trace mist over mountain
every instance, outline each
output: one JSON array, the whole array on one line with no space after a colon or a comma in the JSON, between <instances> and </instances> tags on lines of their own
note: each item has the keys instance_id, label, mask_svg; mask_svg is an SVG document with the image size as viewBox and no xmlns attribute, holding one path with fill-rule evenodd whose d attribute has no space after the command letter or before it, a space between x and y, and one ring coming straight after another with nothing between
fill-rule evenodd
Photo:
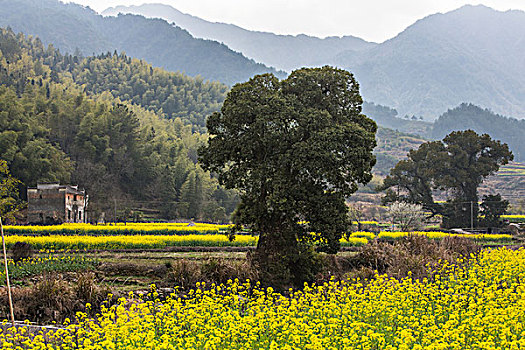
<instances>
[{"instance_id":1,"label":"mist over mountain","mask_svg":"<svg viewBox=\"0 0 525 350\"><path fill-rule=\"evenodd\" d=\"M123 51L131 56L146 60L155 66L164 68L171 71L180 71L192 76L199 75L205 79L216 80L228 84L244 81L256 74L271 72L282 78L285 73L255 62L217 42L194 38L188 32L159 19L147 19L141 16L131 15L123 15L116 17L103 17L92 10L76 4L65 4L55 0L0 0L0 26L9 26L15 31L38 36L46 44L51 43L63 52L76 52L88 55L117 51Z\"/></svg>"},{"instance_id":2,"label":"mist over mountain","mask_svg":"<svg viewBox=\"0 0 525 350\"><path fill-rule=\"evenodd\" d=\"M264 64L284 70L289 71L305 66L317 66L322 65L338 54L348 50L359 51L373 47L377 44L352 36L319 38L305 35L279 35L272 33L247 30L232 24L218 23L213 23L191 15L185 14L168 5L162 4L144 4L139 6L119 6L107 9L101 13L106 16L115 16L120 13L142 15L149 18L161 18L186 30L195 37L213 40L224 43L233 50L241 52L246 56Z\"/></svg>"},{"instance_id":3,"label":"mist over mountain","mask_svg":"<svg viewBox=\"0 0 525 350\"><path fill-rule=\"evenodd\" d=\"M366 100L396 109L400 116L408 115L433 120L453 106L466 102L488 108L495 112L520 119L525 117L525 86L522 82L525 77L525 12L519 11L500 12L484 6L465 6L449 13L432 15L418 21L395 37L380 44L375 44L353 37L319 39L304 35L286 36L251 31L229 24L209 22L183 13L169 6L160 4L148 4L139 6L109 8L104 15L114 15L120 12L139 13L147 17L161 17L187 30L195 36L217 40L259 62L287 70L303 66L335 65L352 71L360 83L362 95Z\"/></svg>"},{"instance_id":4,"label":"mist over mountain","mask_svg":"<svg viewBox=\"0 0 525 350\"><path fill-rule=\"evenodd\" d=\"M456 106L463 102L472 103L505 115L521 118L525 118L525 86L523 82L525 75L525 12L519 11L500 12L484 6L465 6L457 10L444 14L432 15L418 21L397 36L364 52L356 53L352 51L340 55L330 62L353 71L361 85L363 96L366 100L395 108L400 115L413 114L432 120L452 106Z\"/></svg>"}]
</instances>

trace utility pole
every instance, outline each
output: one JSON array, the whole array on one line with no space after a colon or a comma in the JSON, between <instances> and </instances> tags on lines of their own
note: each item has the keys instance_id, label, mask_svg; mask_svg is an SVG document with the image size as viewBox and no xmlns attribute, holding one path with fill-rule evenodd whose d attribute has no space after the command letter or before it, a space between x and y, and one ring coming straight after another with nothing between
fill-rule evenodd
<instances>
[{"instance_id":1,"label":"utility pole","mask_svg":"<svg viewBox=\"0 0 525 350\"><path fill-rule=\"evenodd\" d=\"M4 259L5 271L7 288L8 294L8 298L10 310L10 314L13 327L15 326L15 322L13 306L11 291L10 284L8 269L8 265L6 249L4 233L3 228L2 218L0 216L0 228L2 240L3 251Z\"/></svg>"},{"instance_id":2,"label":"utility pole","mask_svg":"<svg viewBox=\"0 0 525 350\"><path fill-rule=\"evenodd\" d=\"M473 212L474 214L473 206L474 202L472 201L470 202L471 206L471 229L472 231L474 227Z\"/></svg>"}]
</instances>

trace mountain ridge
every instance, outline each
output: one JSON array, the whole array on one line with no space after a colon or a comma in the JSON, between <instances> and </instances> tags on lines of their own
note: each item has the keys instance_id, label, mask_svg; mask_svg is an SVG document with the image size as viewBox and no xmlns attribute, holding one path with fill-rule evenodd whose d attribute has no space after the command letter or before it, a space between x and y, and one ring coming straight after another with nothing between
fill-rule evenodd
<instances>
[{"instance_id":1,"label":"mountain ridge","mask_svg":"<svg viewBox=\"0 0 525 350\"><path fill-rule=\"evenodd\" d=\"M285 67L333 65L352 71L360 83L362 94L365 100L394 108L402 115L406 114L433 120L453 106L466 102L490 109L500 114L507 115L520 119L525 118L525 86L521 83L525 78L525 12L519 10L499 11L483 5L466 5L452 11L433 14L418 20L394 37L378 44L370 43L364 49L356 50L350 45L336 50L314 49L317 58L302 53L292 64L285 48L278 44L271 45L261 40L254 42L271 57L271 61L261 54L256 60L278 67ZM192 20L205 22L214 28L221 24L211 23L179 11L168 6L156 4L156 11L170 9L177 12L181 19L191 16ZM130 11L138 11L149 6L143 5L126 8ZM288 37L296 41L310 37L298 35ZM126 7L112 8L112 12L125 11ZM249 56L240 47L231 47ZM183 22L175 25L185 26ZM245 32L250 31L238 27ZM109 14L111 9L104 11Z\"/></svg>"},{"instance_id":2,"label":"mountain ridge","mask_svg":"<svg viewBox=\"0 0 525 350\"><path fill-rule=\"evenodd\" d=\"M52 43L63 52L72 53L78 49L84 55L100 54L104 52L123 51L134 57L144 59L156 66L172 71L180 71L192 76L199 75L208 80L216 80L230 85L237 82L244 81L256 74L270 72L280 77L284 77L285 73L255 62L217 42L194 38L186 31L173 26L162 20L129 15L111 18L103 17L89 8L70 3L65 4L55 0L18 0L14 1L0 0L0 26L9 26L17 32L39 36L42 41L47 44Z\"/></svg>"},{"instance_id":3,"label":"mountain ridge","mask_svg":"<svg viewBox=\"0 0 525 350\"><path fill-rule=\"evenodd\" d=\"M252 31L233 24L207 21L196 16L184 13L168 5L154 3L150 4L110 7L100 13L105 16L115 16L121 13L139 14L149 18L162 18L186 30L196 37L222 42L235 51L242 53L258 62L264 62L268 65L288 71L305 66L322 64L323 58L327 60L338 52L349 47L357 51L364 49L375 44L354 36L345 36L341 37L331 36L324 38L320 38L303 34L293 35L282 35L261 31Z\"/></svg>"},{"instance_id":4,"label":"mountain ridge","mask_svg":"<svg viewBox=\"0 0 525 350\"><path fill-rule=\"evenodd\" d=\"M362 85L364 99L396 108L400 114L414 114L424 116L427 120L436 118L451 106L456 106L464 102L476 104L499 113L519 118L525 118L525 89L521 83L525 76L525 40L525 12L516 10L504 12L494 10L485 6L464 6L456 10L442 14L434 14L417 21L395 37L359 55L351 54L337 56L331 63L347 68L351 68Z\"/></svg>"}]
</instances>

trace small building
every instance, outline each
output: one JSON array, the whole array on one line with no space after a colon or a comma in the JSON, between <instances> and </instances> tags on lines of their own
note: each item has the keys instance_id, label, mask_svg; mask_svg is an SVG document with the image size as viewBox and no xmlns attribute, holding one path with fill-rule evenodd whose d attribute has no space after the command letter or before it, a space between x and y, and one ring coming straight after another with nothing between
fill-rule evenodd
<instances>
[{"instance_id":1,"label":"small building","mask_svg":"<svg viewBox=\"0 0 525 350\"><path fill-rule=\"evenodd\" d=\"M29 224L50 224L73 223L82 223L86 222L86 210L88 198L84 190L79 190L77 186L54 184L37 184L37 188L28 188L27 192L28 204L28 213L27 215Z\"/></svg>"}]
</instances>

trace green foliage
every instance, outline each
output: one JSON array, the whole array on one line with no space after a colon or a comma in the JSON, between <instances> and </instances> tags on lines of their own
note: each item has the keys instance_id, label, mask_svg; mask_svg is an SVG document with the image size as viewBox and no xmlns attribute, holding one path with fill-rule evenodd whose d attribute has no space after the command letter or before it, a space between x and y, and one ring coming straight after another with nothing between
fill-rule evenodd
<instances>
[{"instance_id":1,"label":"green foliage","mask_svg":"<svg viewBox=\"0 0 525 350\"><path fill-rule=\"evenodd\" d=\"M299 243L316 243L319 249L333 253L338 251L340 236L350 228L345 199L357 190L357 183L366 183L372 179L371 169L375 162L372 152L375 145L376 124L361 113L361 100L357 83L351 73L326 66L322 68L296 70L287 79L280 81L271 74L256 76L245 83L235 85L229 93L220 112L209 117L207 126L211 135L207 147L200 149L203 167L217 173L221 182L228 188L237 188L240 192L241 202L235 213L234 220L237 225L248 225L259 234L258 257L264 260L263 266L268 267L281 260L281 256L300 254ZM295 273L291 265L282 267Z\"/></svg>"},{"instance_id":2,"label":"green foliage","mask_svg":"<svg viewBox=\"0 0 525 350\"><path fill-rule=\"evenodd\" d=\"M9 273L11 280L19 283L31 276L40 275L44 273L58 273L83 271L93 269L97 263L94 259L81 256L80 255L59 253L61 254L48 254L33 258L29 258L14 262L15 263L9 265ZM5 283L5 274L2 270L0 277L1 284Z\"/></svg>"},{"instance_id":3,"label":"green foliage","mask_svg":"<svg viewBox=\"0 0 525 350\"><path fill-rule=\"evenodd\" d=\"M409 152L407 160L400 161L385 180L379 190L387 190L384 202L403 201L422 204L424 208L434 214L442 214L444 227L466 227L470 226L472 216L476 225L478 213L478 188L484 179L498 170L500 166L506 164L514 158L506 144L493 140L486 134L480 136L471 130L450 133L443 140L424 143L417 150ZM439 191L453 194L444 204L436 203L434 197Z\"/></svg>"},{"instance_id":4,"label":"green foliage","mask_svg":"<svg viewBox=\"0 0 525 350\"><path fill-rule=\"evenodd\" d=\"M195 131L201 132L205 130L205 122L206 116L219 109L225 97L227 86L216 82L204 82L201 78L193 79L179 73L172 73L152 66L144 61L130 58L123 54L119 55L108 54L82 59L79 64L74 66L71 76L75 83L85 86L85 90L93 94L100 94L108 90L116 98L136 104L172 119L179 118L186 124L192 125Z\"/></svg>"}]
</instances>

